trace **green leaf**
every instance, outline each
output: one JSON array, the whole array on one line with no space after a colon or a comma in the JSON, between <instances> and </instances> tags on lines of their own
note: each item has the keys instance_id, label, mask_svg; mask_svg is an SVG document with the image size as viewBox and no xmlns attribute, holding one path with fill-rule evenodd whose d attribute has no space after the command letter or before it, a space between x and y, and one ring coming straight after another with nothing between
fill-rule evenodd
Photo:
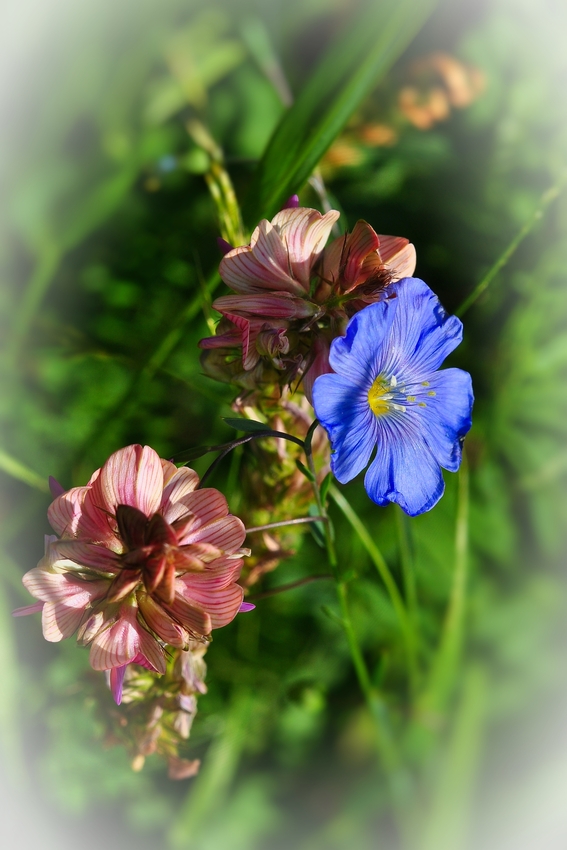
<instances>
[{"instance_id":1,"label":"green leaf","mask_svg":"<svg viewBox=\"0 0 567 850\"><path fill-rule=\"evenodd\" d=\"M183 452L175 456L176 458L175 462L181 462L185 464L197 459L211 452L223 449L224 445L219 446L202 446L193 448Z\"/></svg>"},{"instance_id":2,"label":"green leaf","mask_svg":"<svg viewBox=\"0 0 567 850\"><path fill-rule=\"evenodd\" d=\"M296 459L296 465L298 469L309 481L313 482L314 478L312 474L308 468L298 459Z\"/></svg>"},{"instance_id":3,"label":"green leaf","mask_svg":"<svg viewBox=\"0 0 567 850\"><path fill-rule=\"evenodd\" d=\"M434 7L436 0L385 0L379 3L374 0L366 0L360 7L350 26L329 47L315 71L277 127L259 164L245 206L244 215L247 222L252 226L262 217L270 217L280 208L288 197L299 190L359 104L394 63L418 31Z\"/></svg>"},{"instance_id":4,"label":"green leaf","mask_svg":"<svg viewBox=\"0 0 567 850\"><path fill-rule=\"evenodd\" d=\"M323 504L325 504L329 490L329 488L333 480L333 475L330 471L325 477L322 482L320 489L321 500Z\"/></svg>"},{"instance_id":5,"label":"green leaf","mask_svg":"<svg viewBox=\"0 0 567 850\"><path fill-rule=\"evenodd\" d=\"M319 522L309 523L309 528L316 542L321 548L326 549L325 531L324 528L323 523ZM310 516L318 516L319 514L318 506L313 503L310 503L308 512Z\"/></svg>"},{"instance_id":6,"label":"green leaf","mask_svg":"<svg viewBox=\"0 0 567 850\"><path fill-rule=\"evenodd\" d=\"M224 422L230 427L236 430L247 432L270 432L271 430L267 424L255 420L251 420L244 418L232 418L223 418Z\"/></svg>"},{"instance_id":7,"label":"green leaf","mask_svg":"<svg viewBox=\"0 0 567 850\"><path fill-rule=\"evenodd\" d=\"M345 624L343 619L336 614L326 605L322 605L320 610L331 620L339 625L343 629L345 628Z\"/></svg>"}]
</instances>

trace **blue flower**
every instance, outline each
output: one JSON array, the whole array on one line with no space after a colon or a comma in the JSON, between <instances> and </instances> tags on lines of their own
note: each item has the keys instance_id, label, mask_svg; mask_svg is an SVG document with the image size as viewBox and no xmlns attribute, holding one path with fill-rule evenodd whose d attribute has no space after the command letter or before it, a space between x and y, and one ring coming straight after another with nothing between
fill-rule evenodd
<instances>
[{"instance_id":1,"label":"blue flower","mask_svg":"<svg viewBox=\"0 0 567 850\"><path fill-rule=\"evenodd\" d=\"M416 278L405 278L394 288L395 297L365 307L350 320L344 337L336 338L331 345L330 362L334 372L318 377L314 384L313 400L316 416L328 433L332 447L331 468L338 481L345 484L367 466L376 446L376 454L365 475L364 485L370 498L379 505L396 502L412 517L434 507L443 494L444 484L441 468L456 472L460 464L462 441L471 426L473 396L470 374L455 368L437 371L443 360L462 340L462 324L456 317L447 315L436 296L424 282Z\"/></svg>"}]
</instances>

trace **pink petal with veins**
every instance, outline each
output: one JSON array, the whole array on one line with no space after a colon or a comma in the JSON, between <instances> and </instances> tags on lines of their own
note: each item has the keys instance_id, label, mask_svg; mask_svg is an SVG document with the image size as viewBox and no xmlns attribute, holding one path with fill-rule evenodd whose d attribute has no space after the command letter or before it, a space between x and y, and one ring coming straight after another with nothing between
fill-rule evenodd
<instances>
[{"instance_id":1,"label":"pink petal with veins","mask_svg":"<svg viewBox=\"0 0 567 850\"><path fill-rule=\"evenodd\" d=\"M91 666L96 670L108 670L132 662L141 650L141 641L140 632L142 628L137 621L137 606L125 604L120 607L118 617L112 625L103 625L92 638L90 657Z\"/></svg>"},{"instance_id":2,"label":"pink petal with veins","mask_svg":"<svg viewBox=\"0 0 567 850\"><path fill-rule=\"evenodd\" d=\"M237 614L243 599L243 590L238 584L231 584L224 588L219 588L213 585L209 587L205 585L197 587L193 584L185 589L186 598L196 603L206 610L210 616L212 629L219 628L231 622Z\"/></svg>"},{"instance_id":3,"label":"pink petal with veins","mask_svg":"<svg viewBox=\"0 0 567 850\"><path fill-rule=\"evenodd\" d=\"M387 267L394 275L395 279L401 279L412 276L415 270L416 264L416 251L415 246L406 240L399 237L390 237L380 236L380 256Z\"/></svg>"},{"instance_id":4,"label":"pink petal with veins","mask_svg":"<svg viewBox=\"0 0 567 850\"><path fill-rule=\"evenodd\" d=\"M85 487L75 487L55 498L48 509L48 519L51 526L56 531L58 535L70 537L75 536L78 523L82 515L82 507L84 500L89 488Z\"/></svg>"},{"instance_id":5,"label":"pink petal with veins","mask_svg":"<svg viewBox=\"0 0 567 850\"><path fill-rule=\"evenodd\" d=\"M205 636L209 634L212 628L211 619L207 611L185 593L185 587L178 579L176 582L176 594L172 604L165 606L182 625L198 636Z\"/></svg>"},{"instance_id":6,"label":"pink petal with veins","mask_svg":"<svg viewBox=\"0 0 567 850\"><path fill-rule=\"evenodd\" d=\"M67 559L78 565L105 572L115 573L120 568L121 563L116 553L104 546L96 544L86 543L79 540L71 540L63 539L50 544L50 560L53 565L58 565L59 559Z\"/></svg>"},{"instance_id":7,"label":"pink petal with veins","mask_svg":"<svg viewBox=\"0 0 567 850\"><path fill-rule=\"evenodd\" d=\"M319 211L308 208L284 209L275 215L272 223L279 231L281 240L287 248L289 263L294 278L301 282L304 292L309 292L311 269L318 258L331 232L333 226L340 216L338 211L332 210L323 215Z\"/></svg>"},{"instance_id":8,"label":"pink petal with veins","mask_svg":"<svg viewBox=\"0 0 567 850\"><path fill-rule=\"evenodd\" d=\"M63 601L68 605L75 608L84 608L93 600L104 596L109 586L108 581L102 580L98 581L86 581L70 574L53 572L37 567L28 572L23 576L22 581L27 590L35 597L45 602Z\"/></svg>"},{"instance_id":9,"label":"pink petal with veins","mask_svg":"<svg viewBox=\"0 0 567 850\"><path fill-rule=\"evenodd\" d=\"M183 467L176 470L174 474L170 477L164 489L161 501L160 510L167 522L174 521L169 519L169 510L184 497L195 490L199 483L199 477L193 469L187 467Z\"/></svg>"},{"instance_id":10,"label":"pink petal with veins","mask_svg":"<svg viewBox=\"0 0 567 850\"><path fill-rule=\"evenodd\" d=\"M240 574L242 566L242 559L233 559L224 557L209 565L201 572L182 575L178 579L184 587L189 590L193 587L206 587L210 589L221 589L226 587L230 584L236 582Z\"/></svg>"},{"instance_id":11,"label":"pink petal with veins","mask_svg":"<svg viewBox=\"0 0 567 850\"><path fill-rule=\"evenodd\" d=\"M201 527L196 529L193 526L184 537L183 542L185 544L189 543L208 542L228 554L234 553L241 547L246 535L245 527L241 520L234 516L230 515L215 520Z\"/></svg>"},{"instance_id":12,"label":"pink petal with veins","mask_svg":"<svg viewBox=\"0 0 567 850\"><path fill-rule=\"evenodd\" d=\"M179 625L173 622L171 617L159 604L146 594L139 594L138 598L139 610L147 626L153 631L166 643L172 646L181 648L185 646L187 642L187 635Z\"/></svg>"},{"instance_id":13,"label":"pink petal with veins","mask_svg":"<svg viewBox=\"0 0 567 850\"><path fill-rule=\"evenodd\" d=\"M240 315L267 319L281 319L306 318L312 316L317 311L315 305L288 293L281 293L246 295L233 295L223 296L215 300L212 305L215 310L227 315L235 313Z\"/></svg>"},{"instance_id":14,"label":"pink petal with veins","mask_svg":"<svg viewBox=\"0 0 567 850\"><path fill-rule=\"evenodd\" d=\"M109 458L101 469L100 475L94 483L90 495L93 504L114 515L117 505L128 505L136 508L149 517L158 511L163 493L163 470L160 458L154 450L147 446L131 445L116 452Z\"/></svg>"},{"instance_id":15,"label":"pink petal with veins","mask_svg":"<svg viewBox=\"0 0 567 850\"><path fill-rule=\"evenodd\" d=\"M50 642L58 642L65 638L70 637L76 632L83 618L85 611L85 606L74 607L65 602L45 602L42 613L42 629L44 638Z\"/></svg>"},{"instance_id":16,"label":"pink petal with veins","mask_svg":"<svg viewBox=\"0 0 567 850\"><path fill-rule=\"evenodd\" d=\"M244 294L253 294L263 290L287 291L292 294L301 295L305 292L304 287L291 276L287 251L281 240L277 231L267 220L262 220L252 235L251 245L237 248L226 255L220 263L219 272L225 283L235 291Z\"/></svg>"},{"instance_id":17,"label":"pink petal with veins","mask_svg":"<svg viewBox=\"0 0 567 850\"><path fill-rule=\"evenodd\" d=\"M213 488L204 488L187 494L170 507L171 519L166 515L167 522L172 522L181 516L190 513L195 517L189 531L193 532L215 519L227 516L229 512L227 501L223 494ZM179 538L179 543L191 542L184 536Z\"/></svg>"}]
</instances>

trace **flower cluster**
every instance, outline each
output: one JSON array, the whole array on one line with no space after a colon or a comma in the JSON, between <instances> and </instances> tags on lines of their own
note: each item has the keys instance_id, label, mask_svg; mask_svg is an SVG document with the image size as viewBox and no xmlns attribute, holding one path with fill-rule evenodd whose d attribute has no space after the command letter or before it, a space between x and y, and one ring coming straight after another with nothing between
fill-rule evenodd
<instances>
[{"instance_id":1,"label":"flower cluster","mask_svg":"<svg viewBox=\"0 0 567 850\"><path fill-rule=\"evenodd\" d=\"M285 386L303 378L303 391L311 400L311 389L317 376L329 371L329 348L332 340L344 333L348 319L366 305L382 299L392 282L412 274L415 267L415 249L405 238L378 236L369 224L359 220L351 233L339 237L325 247L332 228L339 218L339 211L332 210L323 215L313 208L283 208L271 222L263 220L253 232L250 245L230 249L220 264L220 274L225 283L237 294L222 296L212 306L223 315L215 336L201 340L200 345L207 353L203 359L204 368L214 378L230 381L248 389L274 384Z\"/></svg>"},{"instance_id":2,"label":"flower cluster","mask_svg":"<svg viewBox=\"0 0 567 850\"><path fill-rule=\"evenodd\" d=\"M249 245L228 250L220 266L221 276L236 294L219 297L213 305L223 315L216 336L200 341L208 373L254 391L232 403L237 414L250 419L247 438L197 451L196 457L215 448L225 452L255 437L279 437L287 442L254 446L243 488L248 506L249 532L263 532L242 582L247 588L294 550L293 532L281 538L279 529L298 511L311 516L295 517L294 523L329 520L312 514L313 490L321 513L329 467L339 482L346 483L367 467L364 484L371 499L380 506L396 501L411 517L433 508L445 489L442 470L458 470L464 437L470 428L473 398L470 375L457 368L438 369L462 339L461 321L447 315L426 283L414 277L415 249L405 238L378 236L368 223L359 220L352 232L325 244L340 214L290 206L257 226ZM246 530L242 520L230 514L225 497L215 488L201 488L197 472L160 458L152 448L132 445L115 452L84 486L64 491L58 485L47 514L55 535L47 536L45 554L38 566L24 575L23 584L39 602L16 611L17 616L41 611L44 638L53 643L76 634L78 642L89 647L91 668L105 672L116 704L122 703L117 733L109 733L109 741L120 740L132 753L134 767L140 769L147 755L158 753L167 758L172 779L194 775L199 762L182 758L178 750L190 733L198 695L206 692L204 655L212 630L229 624L239 611L251 610L240 584ZM312 422L311 402L322 429ZM292 382L302 382L303 393L291 388Z\"/></svg>"},{"instance_id":3,"label":"flower cluster","mask_svg":"<svg viewBox=\"0 0 567 850\"><path fill-rule=\"evenodd\" d=\"M212 488L198 489L199 479L195 472L161 459L152 448L133 445L115 452L84 487L76 487L57 496L48 510L49 521L58 536L48 537L45 558L23 578L24 586L41 602L16 612L23 615L41 609L44 638L57 642L76 633L79 643L90 646L90 664L96 670L109 670L111 687L116 701L120 702L126 665L134 662L162 674L166 668L165 647L186 648L192 640L208 641L211 630L228 624L242 606L243 590L236 582L241 571L245 530L239 518L230 515L224 495Z\"/></svg>"}]
</instances>

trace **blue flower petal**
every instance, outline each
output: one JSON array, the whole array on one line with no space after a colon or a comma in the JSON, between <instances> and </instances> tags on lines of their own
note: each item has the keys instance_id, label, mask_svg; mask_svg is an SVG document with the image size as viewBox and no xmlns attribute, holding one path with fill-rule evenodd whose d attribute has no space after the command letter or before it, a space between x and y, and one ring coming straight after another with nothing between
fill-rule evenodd
<instances>
[{"instance_id":1,"label":"blue flower petal","mask_svg":"<svg viewBox=\"0 0 567 850\"><path fill-rule=\"evenodd\" d=\"M439 368L445 358L458 346L462 339L462 324L458 318L446 314L437 297L423 281L417 278L406 278L397 285L397 300L402 306L396 312L388 344L388 371L403 379L423 380L427 374Z\"/></svg>"},{"instance_id":2,"label":"blue flower petal","mask_svg":"<svg viewBox=\"0 0 567 850\"><path fill-rule=\"evenodd\" d=\"M313 403L319 420L329 435L335 453L331 457L331 465L333 473L339 482L346 483L351 480L367 465L376 441L376 431L375 418L370 409L364 392L345 377L334 374L325 374L316 379L313 389Z\"/></svg>"},{"instance_id":3,"label":"blue flower petal","mask_svg":"<svg viewBox=\"0 0 567 850\"><path fill-rule=\"evenodd\" d=\"M423 435L434 457L442 467L452 472L458 471L461 460L461 441L472 425L471 413L473 401L472 382L469 374L459 369L452 368L434 373L430 379L427 395L419 398L424 398L425 408L412 408L411 413L418 410Z\"/></svg>"},{"instance_id":4,"label":"blue flower petal","mask_svg":"<svg viewBox=\"0 0 567 850\"><path fill-rule=\"evenodd\" d=\"M370 305L355 315L348 324L345 336L336 338L331 345L329 360L331 366L335 372L368 388L373 379L369 381L369 374L373 371L377 374L380 369L380 361L384 359L386 353L382 351L382 342L388 339L397 310L398 298Z\"/></svg>"},{"instance_id":5,"label":"blue flower petal","mask_svg":"<svg viewBox=\"0 0 567 850\"><path fill-rule=\"evenodd\" d=\"M392 421L380 431L376 455L366 474L364 484L370 498L378 504L383 505L390 501L398 503L408 515L415 516L429 510L439 501L444 491L444 482L440 467L433 456L419 433L410 425L409 421L403 422L399 419Z\"/></svg>"}]
</instances>

